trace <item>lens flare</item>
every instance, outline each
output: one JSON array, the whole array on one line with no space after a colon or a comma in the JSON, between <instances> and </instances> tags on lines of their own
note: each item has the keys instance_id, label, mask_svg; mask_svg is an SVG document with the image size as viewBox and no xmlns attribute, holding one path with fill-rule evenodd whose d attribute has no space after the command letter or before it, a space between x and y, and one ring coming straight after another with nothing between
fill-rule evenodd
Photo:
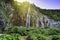
<instances>
[{"instance_id":1,"label":"lens flare","mask_svg":"<svg viewBox=\"0 0 60 40\"><path fill-rule=\"evenodd\" d=\"M13 1L21 2L28 1L26 0L15 0Z\"/></svg>"}]
</instances>

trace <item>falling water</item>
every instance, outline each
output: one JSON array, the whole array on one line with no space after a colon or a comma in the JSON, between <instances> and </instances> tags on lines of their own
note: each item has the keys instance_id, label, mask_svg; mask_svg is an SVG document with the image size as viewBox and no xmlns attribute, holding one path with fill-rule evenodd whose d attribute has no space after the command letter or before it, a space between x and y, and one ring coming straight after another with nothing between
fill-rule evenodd
<instances>
[{"instance_id":1,"label":"falling water","mask_svg":"<svg viewBox=\"0 0 60 40\"><path fill-rule=\"evenodd\" d=\"M44 17L43 21L44 19L44 24L47 28L49 26L49 22L50 22L48 17L45 15L43 15Z\"/></svg>"},{"instance_id":2,"label":"falling water","mask_svg":"<svg viewBox=\"0 0 60 40\"><path fill-rule=\"evenodd\" d=\"M41 27L43 28L49 26L49 20L47 16L46 15L42 15L40 18ZM39 25L40 25L40 24L39 23Z\"/></svg>"},{"instance_id":3,"label":"falling water","mask_svg":"<svg viewBox=\"0 0 60 40\"><path fill-rule=\"evenodd\" d=\"M26 23L26 27L30 27L30 6L28 9L27 16Z\"/></svg>"},{"instance_id":4,"label":"falling water","mask_svg":"<svg viewBox=\"0 0 60 40\"><path fill-rule=\"evenodd\" d=\"M39 27L39 18L37 18L36 21L36 26Z\"/></svg>"},{"instance_id":5,"label":"falling water","mask_svg":"<svg viewBox=\"0 0 60 40\"><path fill-rule=\"evenodd\" d=\"M59 27L60 25L60 21L55 21L52 19L50 19L50 27Z\"/></svg>"},{"instance_id":6,"label":"falling water","mask_svg":"<svg viewBox=\"0 0 60 40\"><path fill-rule=\"evenodd\" d=\"M44 24L45 23L41 22L41 27L44 28Z\"/></svg>"},{"instance_id":7,"label":"falling water","mask_svg":"<svg viewBox=\"0 0 60 40\"><path fill-rule=\"evenodd\" d=\"M41 27L44 28L43 17L42 15L40 19L41 25Z\"/></svg>"}]
</instances>

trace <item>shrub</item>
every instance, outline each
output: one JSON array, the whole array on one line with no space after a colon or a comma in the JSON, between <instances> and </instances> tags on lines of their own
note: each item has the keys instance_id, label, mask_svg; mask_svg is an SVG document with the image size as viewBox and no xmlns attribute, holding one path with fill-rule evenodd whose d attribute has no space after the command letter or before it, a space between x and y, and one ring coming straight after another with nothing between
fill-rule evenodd
<instances>
[{"instance_id":1,"label":"shrub","mask_svg":"<svg viewBox=\"0 0 60 40\"><path fill-rule=\"evenodd\" d=\"M37 38L34 34L30 34L27 39L28 40L37 40Z\"/></svg>"},{"instance_id":2,"label":"shrub","mask_svg":"<svg viewBox=\"0 0 60 40\"><path fill-rule=\"evenodd\" d=\"M60 35L52 35L51 38L51 40L60 40Z\"/></svg>"},{"instance_id":3,"label":"shrub","mask_svg":"<svg viewBox=\"0 0 60 40\"><path fill-rule=\"evenodd\" d=\"M20 35L27 35L26 28L24 27L19 27L18 26L17 31Z\"/></svg>"},{"instance_id":4,"label":"shrub","mask_svg":"<svg viewBox=\"0 0 60 40\"><path fill-rule=\"evenodd\" d=\"M5 29L5 33L17 33L17 27L16 26L12 26L10 27L6 27Z\"/></svg>"},{"instance_id":5,"label":"shrub","mask_svg":"<svg viewBox=\"0 0 60 40\"><path fill-rule=\"evenodd\" d=\"M0 40L24 40L24 38L18 34L0 34Z\"/></svg>"},{"instance_id":6,"label":"shrub","mask_svg":"<svg viewBox=\"0 0 60 40\"><path fill-rule=\"evenodd\" d=\"M16 27L13 26L11 27L6 28L5 32L10 34L11 33L17 33L21 35L22 36L28 36L27 40L53 40L57 39L55 40L59 39L60 40L60 36L57 35L60 35L60 29L58 28L34 28L32 27L28 28L24 27L20 27L14 26ZM57 36L54 36L55 35Z\"/></svg>"},{"instance_id":7,"label":"shrub","mask_svg":"<svg viewBox=\"0 0 60 40\"><path fill-rule=\"evenodd\" d=\"M28 35L28 40L50 40L50 37L48 36L46 36L42 34L37 34L33 33L33 34Z\"/></svg>"}]
</instances>

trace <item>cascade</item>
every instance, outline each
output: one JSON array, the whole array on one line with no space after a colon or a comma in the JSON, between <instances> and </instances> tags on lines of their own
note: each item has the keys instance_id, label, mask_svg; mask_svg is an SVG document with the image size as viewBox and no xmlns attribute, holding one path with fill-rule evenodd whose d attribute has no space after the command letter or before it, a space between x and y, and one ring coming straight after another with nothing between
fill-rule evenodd
<instances>
[{"instance_id":1,"label":"cascade","mask_svg":"<svg viewBox=\"0 0 60 40\"><path fill-rule=\"evenodd\" d=\"M26 27L30 27L30 6L28 9L27 16L26 23Z\"/></svg>"}]
</instances>

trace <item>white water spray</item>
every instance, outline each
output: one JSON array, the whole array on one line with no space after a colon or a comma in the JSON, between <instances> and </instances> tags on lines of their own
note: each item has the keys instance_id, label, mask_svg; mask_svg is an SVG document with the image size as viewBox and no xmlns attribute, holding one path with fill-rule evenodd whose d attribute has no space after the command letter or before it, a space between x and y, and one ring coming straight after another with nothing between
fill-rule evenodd
<instances>
[{"instance_id":1,"label":"white water spray","mask_svg":"<svg viewBox=\"0 0 60 40\"><path fill-rule=\"evenodd\" d=\"M37 18L36 21L36 26L39 27L39 18Z\"/></svg>"},{"instance_id":2,"label":"white water spray","mask_svg":"<svg viewBox=\"0 0 60 40\"><path fill-rule=\"evenodd\" d=\"M27 16L26 23L26 27L30 27L30 6L28 9Z\"/></svg>"}]
</instances>

